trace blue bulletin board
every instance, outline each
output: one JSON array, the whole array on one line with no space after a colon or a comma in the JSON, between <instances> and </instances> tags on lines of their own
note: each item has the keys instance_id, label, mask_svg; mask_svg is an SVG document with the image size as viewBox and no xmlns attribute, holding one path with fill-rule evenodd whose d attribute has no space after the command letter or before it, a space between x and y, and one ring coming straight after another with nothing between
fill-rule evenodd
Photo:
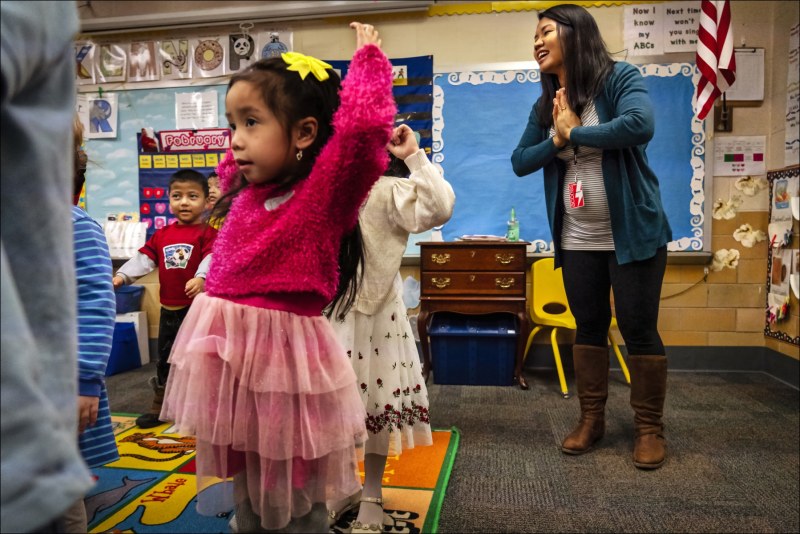
<instances>
[{"instance_id":1,"label":"blue bulletin board","mask_svg":"<svg viewBox=\"0 0 800 534\"><path fill-rule=\"evenodd\" d=\"M542 171L520 178L513 173L509 159L526 125L533 104L541 93L539 70L525 70L489 70L437 73L434 78L433 162L440 165L456 193L456 204L453 216L443 229L443 239L449 241L465 234L504 235L512 206L520 222L520 238L533 243L537 252L553 252L545 210ZM692 108L696 71L692 64L640 65L655 110L656 132L647 149L649 162L659 178L663 203L673 230L674 241L667 246L670 251L699 251L704 249L704 122L695 119Z\"/></svg>"}]
</instances>

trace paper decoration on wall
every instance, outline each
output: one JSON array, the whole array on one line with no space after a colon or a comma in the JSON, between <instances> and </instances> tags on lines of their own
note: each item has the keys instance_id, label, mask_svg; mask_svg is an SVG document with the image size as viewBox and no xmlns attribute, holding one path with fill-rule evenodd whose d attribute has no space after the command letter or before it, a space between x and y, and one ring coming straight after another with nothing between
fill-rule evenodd
<instances>
[{"instance_id":1,"label":"paper decoration on wall","mask_svg":"<svg viewBox=\"0 0 800 534\"><path fill-rule=\"evenodd\" d=\"M127 53L124 48L117 44L99 44L97 50L97 57L95 61L96 83L102 83L121 82L126 80Z\"/></svg>"},{"instance_id":2,"label":"paper decoration on wall","mask_svg":"<svg viewBox=\"0 0 800 534\"><path fill-rule=\"evenodd\" d=\"M798 196L798 188L800 179L795 170L794 175L786 173L776 177L773 181L772 193L770 209L770 221L768 229L770 242L773 247L782 247L787 246L791 243L792 233L792 217L791 198Z\"/></svg>"},{"instance_id":3,"label":"paper decoration on wall","mask_svg":"<svg viewBox=\"0 0 800 534\"><path fill-rule=\"evenodd\" d=\"M257 45L259 53L258 59L265 58L280 57L281 53L293 51L293 32L281 30L270 30L272 31L261 32L258 34Z\"/></svg>"},{"instance_id":4,"label":"paper decoration on wall","mask_svg":"<svg viewBox=\"0 0 800 534\"><path fill-rule=\"evenodd\" d=\"M757 243L766 240L766 234L762 231L753 229L750 224L744 224L734 231L733 236L735 240L741 243L744 247L751 248Z\"/></svg>"},{"instance_id":5,"label":"paper decoration on wall","mask_svg":"<svg viewBox=\"0 0 800 534\"><path fill-rule=\"evenodd\" d=\"M719 249L714 254L712 260L711 270L717 272L723 270L724 268L735 269L738 265L740 254L737 249Z\"/></svg>"},{"instance_id":6,"label":"paper decoration on wall","mask_svg":"<svg viewBox=\"0 0 800 534\"><path fill-rule=\"evenodd\" d=\"M735 182L736 189L740 191L746 196L751 197L756 195L760 191L767 187L766 179L749 176L738 178Z\"/></svg>"},{"instance_id":7,"label":"paper decoration on wall","mask_svg":"<svg viewBox=\"0 0 800 534\"><path fill-rule=\"evenodd\" d=\"M182 79L191 78L192 74L192 62L190 56L189 43L188 39L168 39L159 42L159 60L162 79Z\"/></svg>"},{"instance_id":8,"label":"paper decoration on wall","mask_svg":"<svg viewBox=\"0 0 800 534\"><path fill-rule=\"evenodd\" d=\"M137 220L124 220L120 219L112 221L108 219L103 225L106 238L109 248L110 255L114 258L130 258L146 243L146 237L147 225L142 222L138 222L138 217Z\"/></svg>"},{"instance_id":9,"label":"paper decoration on wall","mask_svg":"<svg viewBox=\"0 0 800 534\"><path fill-rule=\"evenodd\" d=\"M212 90L198 92L190 92L176 93L175 98L175 124L178 129L197 130L204 128L215 128L219 126L218 101L218 95L216 91ZM166 145L162 145L166 150L172 143Z\"/></svg>"},{"instance_id":10,"label":"paper decoration on wall","mask_svg":"<svg viewBox=\"0 0 800 534\"><path fill-rule=\"evenodd\" d=\"M118 109L118 99L116 93L98 93L94 94L83 94L79 96L78 114L84 124L84 134L87 139L117 138Z\"/></svg>"},{"instance_id":11,"label":"paper decoration on wall","mask_svg":"<svg viewBox=\"0 0 800 534\"><path fill-rule=\"evenodd\" d=\"M789 315L791 286L790 279L792 274L796 274L797 268L793 261L793 250L784 248L782 249L773 251L769 275L768 314L768 320L772 323L779 322L784 319Z\"/></svg>"},{"instance_id":12,"label":"paper decoration on wall","mask_svg":"<svg viewBox=\"0 0 800 534\"><path fill-rule=\"evenodd\" d=\"M76 68L76 80L79 85L94 84L95 82L94 62L95 44L91 42L79 42L74 45L75 50Z\"/></svg>"},{"instance_id":13,"label":"paper decoration on wall","mask_svg":"<svg viewBox=\"0 0 800 534\"><path fill-rule=\"evenodd\" d=\"M737 212L737 208L741 205L742 201L739 196L733 195L726 201L719 199L714 202L712 210L712 217L717 220L724 219L729 220L735 217Z\"/></svg>"},{"instance_id":14,"label":"paper decoration on wall","mask_svg":"<svg viewBox=\"0 0 800 534\"><path fill-rule=\"evenodd\" d=\"M160 71L157 64L156 43L153 41L141 41L129 43L129 73L128 77L129 81L154 81L159 79L160 75Z\"/></svg>"},{"instance_id":15,"label":"paper decoration on wall","mask_svg":"<svg viewBox=\"0 0 800 534\"><path fill-rule=\"evenodd\" d=\"M229 52L227 70L230 73L238 71L251 64L257 60L256 47L255 41L252 36L246 33L238 33L228 35L229 43Z\"/></svg>"},{"instance_id":16,"label":"paper decoration on wall","mask_svg":"<svg viewBox=\"0 0 800 534\"><path fill-rule=\"evenodd\" d=\"M192 43L192 56L194 61L195 75L198 77L215 77L225 75L225 58L227 54L228 41L218 36L216 37L206 37L194 40Z\"/></svg>"}]
</instances>

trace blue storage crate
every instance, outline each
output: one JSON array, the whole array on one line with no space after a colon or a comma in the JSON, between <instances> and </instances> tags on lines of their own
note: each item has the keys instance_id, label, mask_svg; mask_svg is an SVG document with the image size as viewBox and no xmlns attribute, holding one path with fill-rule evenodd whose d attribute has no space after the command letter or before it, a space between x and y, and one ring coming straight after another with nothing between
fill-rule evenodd
<instances>
[{"instance_id":1,"label":"blue storage crate","mask_svg":"<svg viewBox=\"0 0 800 534\"><path fill-rule=\"evenodd\" d=\"M138 285L134 285L124 286L115 289L116 303L116 313L120 314L140 311L142 298L144 290L144 286Z\"/></svg>"},{"instance_id":2,"label":"blue storage crate","mask_svg":"<svg viewBox=\"0 0 800 534\"><path fill-rule=\"evenodd\" d=\"M513 380L517 334L516 319L512 314L499 313L483 315L466 315L439 312L434 314L429 331L434 384L489 385L509 386L513 384Z\"/></svg>"},{"instance_id":3,"label":"blue storage crate","mask_svg":"<svg viewBox=\"0 0 800 534\"><path fill-rule=\"evenodd\" d=\"M112 348L108 363L106 370L105 376L111 376L129 370L138 368L142 365L140 356L138 338L134 323L117 322L114 329L112 343Z\"/></svg>"}]
</instances>

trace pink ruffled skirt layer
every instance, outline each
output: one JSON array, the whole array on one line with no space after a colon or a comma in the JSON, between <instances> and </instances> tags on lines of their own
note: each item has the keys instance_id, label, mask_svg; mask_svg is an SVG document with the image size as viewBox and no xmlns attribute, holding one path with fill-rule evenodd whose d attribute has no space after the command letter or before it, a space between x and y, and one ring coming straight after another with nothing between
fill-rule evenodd
<instances>
[{"instance_id":1,"label":"pink ruffled skirt layer","mask_svg":"<svg viewBox=\"0 0 800 534\"><path fill-rule=\"evenodd\" d=\"M354 371L327 320L321 316L305 316L283 311L253 307L200 293L192 305L177 336L169 359L171 367L160 419L175 422L177 433L197 436L198 512L214 514L248 498L266 529L281 529L293 518L308 514L313 504L340 500L360 490L356 446L366 441L365 410L356 388ZM218 479L225 479L243 471L247 474L247 491L199 491Z\"/></svg>"}]
</instances>

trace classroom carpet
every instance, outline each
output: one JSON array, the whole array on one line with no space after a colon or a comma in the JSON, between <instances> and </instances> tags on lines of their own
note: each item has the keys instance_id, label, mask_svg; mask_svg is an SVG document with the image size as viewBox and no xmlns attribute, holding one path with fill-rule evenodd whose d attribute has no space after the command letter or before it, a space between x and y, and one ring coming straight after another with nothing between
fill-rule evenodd
<instances>
[{"instance_id":1,"label":"classroom carpet","mask_svg":"<svg viewBox=\"0 0 800 534\"><path fill-rule=\"evenodd\" d=\"M87 496L86 505L90 533L123 532L148 533L230 533L228 522L233 510L220 510L215 517L199 515L195 509L196 501L194 438L173 433L170 423L146 430L136 427L134 415L113 413L112 418L120 456L119 460L92 470L97 483ZM384 477L383 492L385 512L384 532L417 534L437 532L440 511L459 443L460 433L456 428L433 430L433 445L405 451L402 455L388 458ZM349 525L356 517L356 510L344 515L330 531L335 534L347 532ZM214 491L222 486L212 485L202 491Z\"/></svg>"}]
</instances>

